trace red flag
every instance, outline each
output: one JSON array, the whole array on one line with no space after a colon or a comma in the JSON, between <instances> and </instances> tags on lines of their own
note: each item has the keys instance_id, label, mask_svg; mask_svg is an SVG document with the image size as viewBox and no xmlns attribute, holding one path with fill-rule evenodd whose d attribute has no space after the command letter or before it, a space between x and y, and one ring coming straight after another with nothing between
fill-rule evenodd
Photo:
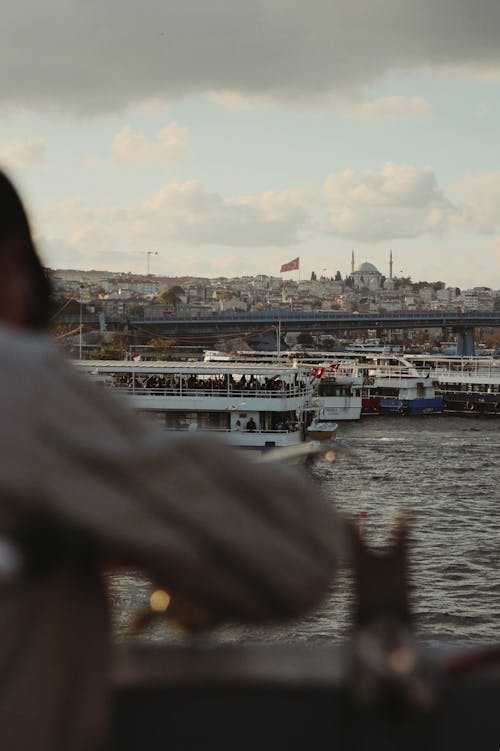
<instances>
[{"instance_id":1,"label":"red flag","mask_svg":"<svg viewBox=\"0 0 500 751\"><path fill-rule=\"evenodd\" d=\"M325 367L319 367L315 368L312 368L311 373L315 378L319 378L320 379L325 371Z\"/></svg>"},{"instance_id":2,"label":"red flag","mask_svg":"<svg viewBox=\"0 0 500 751\"><path fill-rule=\"evenodd\" d=\"M280 273L299 269L299 257L297 257L289 262L282 265L280 271Z\"/></svg>"}]
</instances>

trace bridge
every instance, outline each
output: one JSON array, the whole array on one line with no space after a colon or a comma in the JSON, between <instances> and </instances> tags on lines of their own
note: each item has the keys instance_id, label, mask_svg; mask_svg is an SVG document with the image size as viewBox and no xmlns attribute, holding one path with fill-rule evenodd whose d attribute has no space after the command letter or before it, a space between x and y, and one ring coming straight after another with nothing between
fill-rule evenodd
<instances>
[{"instance_id":1,"label":"bridge","mask_svg":"<svg viewBox=\"0 0 500 751\"><path fill-rule=\"evenodd\" d=\"M457 334L457 354L466 356L474 354L474 328L500 327L500 312L479 312L459 313L455 311L425 312L413 313L403 312L387 314L368 314L324 312L298 312L283 310L267 310L250 313L224 314L194 318L134 319L130 321L131 327L144 329L159 334L179 337L184 334L221 333L250 333L280 327L283 333L294 331L322 333L326 334L335 332L374 329L379 330L402 329L420 329L439 328L452 331Z\"/></svg>"},{"instance_id":2,"label":"bridge","mask_svg":"<svg viewBox=\"0 0 500 751\"><path fill-rule=\"evenodd\" d=\"M195 316L170 316L162 318L135 318L128 320L107 320L107 328L122 328L125 324L133 331L176 338L207 334L237 334L246 335L260 331L280 328L283 334L294 331L330 334L346 331L366 330L423 329L439 328L453 331L457 336L457 354L467 356L474 355L474 329L500 327L500 311L490 312L473 311L465 313L450 311L379 313L374 314L335 312L299 312L277 309L256 312ZM79 316L58 317L57 323L79 325ZM86 326L91 323L97 324L99 319L97 315L83 315L83 322Z\"/></svg>"}]
</instances>

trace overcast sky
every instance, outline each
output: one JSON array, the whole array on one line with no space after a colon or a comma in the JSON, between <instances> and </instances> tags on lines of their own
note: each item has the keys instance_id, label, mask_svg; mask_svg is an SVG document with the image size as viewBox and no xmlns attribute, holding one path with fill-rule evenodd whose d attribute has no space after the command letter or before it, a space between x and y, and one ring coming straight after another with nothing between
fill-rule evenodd
<instances>
[{"instance_id":1,"label":"overcast sky","mask_svg":"<svg viewBox=\"0 0 500 751\"><path fill-rule=\"evenodd\" d=\"M153 274L216 276L265 273L278 275L281 263L301 257L301 274L349 272L352 248L357 262L370 261L387 274L389 251L393 250L395 274L463 286L484 285L500 289L500 173L498 136L500 126L500 4L492 0L300 0L149 0L144 4L127 0L20 0L3 9L0 30L0 163L19 188L28 205L34 229L45 263L54 268L95 268L146 273L148 250Z\"/></svg>"}]
</instances>

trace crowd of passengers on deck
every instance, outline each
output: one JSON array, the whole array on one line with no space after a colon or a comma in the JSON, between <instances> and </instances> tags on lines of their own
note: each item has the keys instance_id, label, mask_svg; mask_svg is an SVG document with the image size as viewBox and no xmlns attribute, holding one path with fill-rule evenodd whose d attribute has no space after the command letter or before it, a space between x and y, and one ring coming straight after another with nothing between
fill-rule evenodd
<instances>
[{"instance_id":1,"label":"crowd of passengers on deck","mask_svg":"<svg viewBox=\"0 0 500 751\"><path fill-rule=\"evenodd\" d=\"M133 389L146 389L162 392L166 390L171 391L189 390L220 391L234 390L247 392L268 391L290 392L292 390L303 390L307 384L295 374L291 382L282 379L277 376L269 377L257 377L253 374L248 376L244 375L236 378L232 374L226 375L202 377L196 374L179 376L174 374L135 374L126 373L112 375L112 383L114 387Z\"/></svg>"}]
</instances>

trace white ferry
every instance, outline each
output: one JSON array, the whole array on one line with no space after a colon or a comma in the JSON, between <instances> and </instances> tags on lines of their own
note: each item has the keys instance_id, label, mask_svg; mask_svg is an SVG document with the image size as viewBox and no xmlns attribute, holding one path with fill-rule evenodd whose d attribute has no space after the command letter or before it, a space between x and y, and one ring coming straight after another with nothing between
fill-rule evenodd
<instances>
[{"instance_id":1,"label":"white ferry","mask_svg":"<svg viewBox=\"0 0 500 751\"><path fill-rule=\"evenodd\" d=\"M441 413L443 409L443 398L436 393L437 381L431 374L431 370L418 371L410 361L404 357L395 355L372 356L371 362L360 363L360 368L370 389L371 395L378 398L381 412L389 412L416 415Z\"/></svg>"},{"instance_id":2,"label":"white ferry","mask_svg":"<svg viewBox=\"0 0 500 751\"><path fill-rule=\"evenodd\" d=\"M216 433L238 448L259 449L296 446L306 439L306 428L313 415L313 397L318 380L307 367L280 364L216 361L203 362L119 361L84 361L76 364L106 388L129 399L136 410L152 419L166 431L207 431Z\"/></svg>"},{"instance_id":3,"label":"white ferry","mask_svg":"<svg viewBox=\"0 0 500 751\"><path fill-rule=\"evenodd\" d=\"M329 421L360 420L362 401L363 377L357 374L356 367L352 363L339 362L325 362L321 367L316 366L313 371L320 379L313 403L319 419Z\"/></svg>"},{"instance_id":4,"label":"white ferry","mask_svg":"<svg viewBox=\"0 0 500 751\"><path fill-rule=\"evenodd\" d=\"M231 361L240 363L245 362L255 364L255 362L270 363L274 362L291 363L296 367L306 367L309 375L317 379L317 388L312 405L315 410L316 418L326 422L352 420L360 419L362 404L362 396L363 378L357 374L352 362L338 354L321 352L308 354L295 351L271 352L242 351L232 354L222 353L218 351L206 350L204 354L205 361Z\"/></svg>"}]
</instances>

